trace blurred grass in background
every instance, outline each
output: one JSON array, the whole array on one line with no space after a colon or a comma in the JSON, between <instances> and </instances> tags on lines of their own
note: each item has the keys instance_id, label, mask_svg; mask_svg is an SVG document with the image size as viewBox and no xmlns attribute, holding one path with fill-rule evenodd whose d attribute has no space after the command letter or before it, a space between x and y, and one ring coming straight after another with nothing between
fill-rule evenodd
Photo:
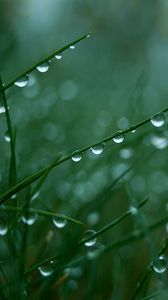
<instances>
[{"instance_id":1,"label":"blurred grass in background","mask_svg":"<svg viewBox=\"0 0 168 300\"><path fill-rule=\"evenodd\" d=\"M6 93L13 126L16 131L17 174L20 179L32 174L54 160L58 154L68 154L87 145L94 144L118 130L123 130L160 111L167 106L168 88L167 84L168 72L168 4L166 0L155 1L129 0L84 1L44 0L19 1L0 0L0 72L5 85L18 75L49 54L88 32L94 33L90 38L76 45L75 49L69 49L63 53L62 59L51 60L49 71L43 74L37 71L31 72L28 86L22 89L12 86ZM140 215L132 217L100 237L99 242L105 245L121 238L135 229L142 229L167 214L168 172L167 168L168 160L167 152L168 138L167 115L164 127L157 128L147 124L125 138L123 144L108 143L100 156L94 156L89 150L78 163L69 160L57 167L47 178L35 200L30 203L31 207L46 209L65 214L83 222L87 227L96 231L122 214L130 207L149 197L149 202L142 209ZM162 226L142 241L129 244L94 261L77 265L78 271L55 289L57 294L54 299L130 299L137 284L153 255L157 253L161 242L167 230ZM78 225L68 223L67 227L62 230L55 229L50 218L39 217L37 221L28 231L27 254L27 266L40 261L37 256L47 242L47 247L41 257L51 256L73 244L78 235ZM0 142L0 171L1 193L7 190L8 172L8 164L10 156L9 145L5 140L6 124L5 116L1 113ZM149 286L148 293L168 288L165 273L158 277L154 278ZM132 170L118 182L112 191L106 190L118 176L132 165ZM2 261L7 259L5 251L7 245L6 236L0 240ZM46 238L51 231L53 235L49 243ZM155 149L157 150L145 160L145 156ZM31 292L32 300L37 287ZM73 257L82 255L79 250ZM164 294L157 299L166 299ZM103 196L106 200L100 205Z\"/></svg>"}]
</instances>

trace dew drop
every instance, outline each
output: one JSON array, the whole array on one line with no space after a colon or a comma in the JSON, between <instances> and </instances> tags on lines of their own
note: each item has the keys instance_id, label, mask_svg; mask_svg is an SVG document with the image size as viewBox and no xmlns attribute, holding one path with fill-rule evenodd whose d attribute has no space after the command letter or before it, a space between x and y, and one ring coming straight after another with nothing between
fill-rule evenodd
<instances>
[{"instance_id":1,"label":"dew drop","mask_svg":"<svg viewBox=\"0 0 168 300\"><path fill-rule=\"evenodd\" d=\"M152 117L151 120L152 125L154 125L156 127L160 127L164 125L165 121L165 117L163 113L159 113L161 114L158 114Z\"/></svg>"},{"instance_id":2,"label":"dew drop","mask_svg":"<svg viewBox=\"0 0 168 300\"><path fill-rule=\"evenodd\" d=\"M153 261L153 268L156 273L160 273L160 274L165 272L166 270L167 263L166 260L165 256L162 255L160 256Z\"/></svg>"},{"instance_id":3,"label":"dew drop","mask_svg":"<svg viewBox=\"0 0 168 300\"><path fill-rule=\"evenodd\" d=\"M14 84L19 87L25 87L27 85L28 81L28 75L27 75L20 77Z\"/></svg>"},{"instance_id":4,"label":"dew drop","mask_svg":"<svg viewBox=\"0 0 168 300\"><path fill-rule=\"evenodd\" d=\"M62 54L60 53L58 54L57 55L56 53L55 58L58 60L62 59Z\"/></svg>"},{"instance_id":5,"label":"dew drop","mask_svg":"<svg viewBox=\"0 0 168 300\"><path fill-rule=\"evenodd\" d=\"M8 229L7 225L3 223L0 223L0 235L3 236L7 233Z\"/></svg>"},{"instance_id":6,"label":"dew drop","mask_svg":"<svg viewBox=\"0 0 168 300\"><path fill-rule=\"evenodd\" d=\"M61 229L65 227L67 223L67 220L61 217L53 217L52 219L54 224L57 228Z\"/></svg>"},{"instance_id":7,"label":"dew drop","mask_svg":"<svg viewBox=\"0 0 168 300\"><path fill-rule=\"evenodd\" d=\"M50 262L50 263L43 265L37 269L39 270L39 271L42 276L47 277L53 274L54 270L53 269L53 261Z\"/></svg>"},{"instance_id":8,"label":"dew drop","mask_svg":"<svg viewBox=\"0 0 168 300\"><path fill-rule=\"evenodd\" d=\"M72 50L75 49L75 45L71 45L68 47Z\"/></svg>"},{"instance_id":9,"label":"dew drop","mask_svg":"<svg viewBox=\"0 0 168 300\"><path fill-rule=\"evenodd\" d=\"M104 148L104 144L100 144L95 146L94 146L90 148L91 152L96 155L99 155L103 152Z\"/></svg>"},{"instance_id":10,"label":"dew drop","mask_svg":"<svg viewBox=\"0 0 168 300\"><path fill-rule=\"evenodd\" d=\"M21 218L23 223L29 225L30 226L34 224L38 218L38 215L37 214L33 212L29 212L26 216L26 214L21 217L23 218Z\"/></svg>"},{"instance_id":11,"label":"dew drop","mask_svg":"<svg viewBox=\"0 0 168 300\"><path fill-rule=\"evenodd\" d=\"M88 240L87 239L85 243L84 241L84 245L87 247L91 247L95 245L97 238L94 237L92 238L91 239L92 235L93 235L97 232L93 230L87 230L84 234L83 238L83 242L85 239L91 238Z\"/></svg>"},{"instance_id":12,"label":"dew drop","mask_svg":"<svg viewBox=\"0 0 168 300\"><path fill-rule=\"evenodd\" d=\"M9 143L10 143L11 139L10 136L9 131L6 131L5 135L4 136L5 141Z\"/></svg>"},{"instance_id":13,"label":"dew drop","mask_svg":"<svg viewBox=\"0 0 168 300\"><path fill-rule=\"evenodd\" d=\"M123 142L125 138L123 134L121 134L116 136L113 138L113 141L116 143L122 143Z\"/></svg>"},{"instance_id":14,"label":"dew drop","mask_svg":"<svg viewBox=\"0 0 168 300\"><path fill-rule=\"evenodd\" d=\"M4 106L2 104L0 107L0 114L5 113L5 111L6 111Z\"/></svg>"},{"instance_id":15,"label":"dew drop","mask_svg":"<svg viewBox=\"0 0 168 300\"><path fill-rule=\"evenodd\" d=\"M49 62L45 62L41 64L42 65L37 66L37 70L42 73L44 73L48 71L49 67Z\"/></svg>"},{"instance_id":16,"label":"dew drop","mask_svg":"<svg viewBox=\"0 0 168 300\"><path fill-rule=\"evenodd\" d=\"M129 208L129 212L133 215L137 215L138 213L138 209L134 206L130 206Z\"/></svg>"},{"instance_id":17,"label":"dew drop","mask_svg":"<svg viewBox=\"0 0 168 300\"><path fill-rule=\"evenodd\" d=\"M91 34L87 34L87 36L85 37L90 38Z\"/></svg>"},{"instance_id":18,"label":"dew drop","mask_svg":"<svg viewBox=\"0 0 168 300\"><path fill-rule=\"evenodd\" d=\"M76 155L74 151L74 155L72 156L72 160L75 162L79 162L82 158L82 153L77 153Z\"/></svg>"}]
</instances>

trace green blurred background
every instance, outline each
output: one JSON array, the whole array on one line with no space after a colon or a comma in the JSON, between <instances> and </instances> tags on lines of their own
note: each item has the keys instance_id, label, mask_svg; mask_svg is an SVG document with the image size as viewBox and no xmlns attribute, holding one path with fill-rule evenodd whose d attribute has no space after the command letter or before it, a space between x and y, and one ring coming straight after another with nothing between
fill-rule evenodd
<instances>
[{"instance_id":1,"label":"green blurred background","mask_svg":"<svg viewBox=\"0 0 168 300\"><path fill-rule=\"evenodd\" d=\"M158 112L167 106L168 88L167 82L168 74L168 2L164 0L157 1L131 0L82 1L54 0L40 0L18 1L0 0L0 71L4 84L6 84L49 54L88 32L93 32L90 38L84 40L75 47L64 52L61 60L52 59L49 71L43 74L35 70L30 76L29 86L21 89L13 85L6 94L10 110L12 122L17 134L16 144L18 168L18 178L24 178L54 160L59 153L68 154L77 149L98 142L118 130L122 130ZM95 157L88 151L80 162L76 164L70 160L56 168L47 179L37 199L32 205L45 207L74 216L79 216L83 221L96 230L122 213L131 204L150 196L151 201L143 211L146 224L151 223L164 214L167 200L168 185L167 156L168 135L167 121L162 129L158 129L149 124L128 135L120 146L109 141L101 157ZM149 252L146 244L141 243L134 246L129 246L119 254L120 258L116 256L108 258L112 260L110 268L107 257L99 271L110 269L108 280L102 281L102 291L88 299L128 299L128 295L135 285L137 278L131 278L136 274L143 272ZM94 199L125 170L154 150L159 150L133 169L107 198L106 205L96 210ZM9 144L3 139L6 128L5 116L1 114L0 141L0 168L1 191L6 190L9 155ZM144 223L133 219L134 220L125 224L103 238L105 244ZM152 236L153 248L160 243L160 239L165 229ZM113 298L114 282L118 282L116 289L121 290L123 284L123 296ZM91 207L89 213L97 213L97 221L89 220L87 206ZM87 283L85 275L80 287L82 292ZM72 292L80 298L78 288ZM141 249L144 256L139 263ZM107 285L107 296L103 291ZM117 271L113 273L114 265Z\"/></svg>"}]
</instances>

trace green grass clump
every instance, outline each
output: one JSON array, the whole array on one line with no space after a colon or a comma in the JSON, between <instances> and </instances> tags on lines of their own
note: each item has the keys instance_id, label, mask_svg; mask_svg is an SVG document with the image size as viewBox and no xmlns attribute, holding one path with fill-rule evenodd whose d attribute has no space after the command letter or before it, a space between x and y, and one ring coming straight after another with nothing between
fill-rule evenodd
<instances>
[{"instance_id":1,"label":"green grass clump","mask_svg":"<svg viewBox=\"0 0 168 300\"><path fill-rule=\"evenodd\" d=\"M163 109L155 114L133 124L127 128L116 132L112 130L111 134L78 148L78 140L72 150L67 148L62 151L55 151L53 160L39 167L42 157L37 162L37 168L31 174L22 176L20 169L22 164L17 147L19 128L14 128L12 121L12 115L8 106L8 90L13 89L15 84L23 88L27 85L32 74L41 66L42 73L48 70L48 66L55 58L60 59L64 52L71 50L80 42L91 35L87 34L44 58L6 84L0 79L0 108L6 118L6 140L9 144L10 153L5 168L6 175L2 181L0 197L1 210L0 221L0 299L94 299L98 300L105 299L166 299L168 285L166 280L167 270L167 253L168 243L166 227L168 216L166 209L167 195L162 195L163 201L158 207L149 190L143 188L142 177L136 175L141 173L146 164L150 166L167 148L166 115L168 108ZM145 141L149 139L151 132L155 137L152 147L148 140L145 146ZM119 157L124 160L129 159L129 164L119 163ZM142 144L146 147L145 155L141 155ZM52 183L53 172L58 174ZM29 165L29 161L24 161L25 168ZM155 212L154 206L161 211ZM61 183L58 178L63 178Z\"/></svg>"}]
</instances>

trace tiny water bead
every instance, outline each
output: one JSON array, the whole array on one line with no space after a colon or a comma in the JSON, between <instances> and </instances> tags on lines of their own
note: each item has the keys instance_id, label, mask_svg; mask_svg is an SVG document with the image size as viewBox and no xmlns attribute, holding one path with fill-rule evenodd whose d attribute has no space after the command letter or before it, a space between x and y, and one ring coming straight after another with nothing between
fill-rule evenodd
<instances>
[{"instance_id":1,"label":"tiny water bead","mask_svg":"<svg viewBox=\"0 0 168 300\"><path fill-rule=\"evenodd\" d=\"M11 139L9 132L10 131L6 131L5 135L4 136L5 141L9 143L10 143Z\"/></svg>"},{"instance_id":2,"label":"tiny water bead","mask_svg":"<svg viewBox=\"0 0 168 300\"><path fill-rule=\"evenodd\" d=\"M60 53L58 54L57 55L56 53L55 58L58 60L62 59L62 54Z\"/></svg>"},{"instance_id":3,"label":"tiny water bead","mask_svg":"<svg viewBox=\"0 0 168 300\"><path fill-rule=\"evenodd\" d=\"M42 276L47 277L53 274L54 270L53 266L54 268L53 261L50 262L50 263L43 265L38 268L39 271Z\"/></svg>"},{"instance_id":4,"label":"tiny water bead","mask_svg":"<svg viewBox=\"0 0 168 300\"><path fill-rule=\"evenodd\" d=\"M0 222L0 235L3 236L7 233L8 229L7 225L2 222Z\"/></svg>"},{"instance_id":5,"label":"tiny water bead","mask_svg":"<svg viewBox=\"0 0 168 300\"><path fill-rule=\"evenodd\" d=\"M75 49L75 45L71 44L73 45L70 45L69 47L71 50Z\"/></svg>"},{"instance_id":6,"label":"tiny water bead","mask_svg":"<svg viewBox=\"0 0 168 300\"><path fill-rule=\"evenodd\" d=\"M153 268L155 272L161 274L165 272L166 270L167 265L166 258L164 255L162 255L160 256L153 261Z\"/></svg>"},{"instance_id":7,"label":"tiny water bead","mask_svg":"<svg viewBox=\"0 0 168 300\"><path fill-rule=\"evenodd\" d=\"M82 158L82 153L75 153L77 154L74 153L73 157L72 155L72 160L75 162L79 162Z\"/></svg>"},{"instance_id":8,"label":"tiny water bead","mask_svg":"<svg viewBox=\"0 0 168 300\"><path fill-rule=\"evenodd\" d=\"M54 224L57 228L61 229L65 227L67 223L67 220L62 217L53 217L52 219Z\"/></svg>"},{"instance_id":9,"label":"tiny water bead","mask_svg":"<svg viewBox=\"0 0 168 300\"><path fill-rule=\"evenodd\" d=\"M138 213L138 209L134 206L131 205L129 208L129 212L133 215L137 215Z\"/></svg>"},{"instance_id":10,"label":"tiny water bead","mask_svg":"<svg viewBox=\"0 0 168 300\"><path fill-rule=\"evenodd\" d=\"M20 77L14 84L19 87L25 87L27 85L29 77L27 76L29 75L25 75L25 76Z\"/></svg>"},{"instance_id":11,"label":"tiny water bead","mask_svg":"<svg viewBox=\"0 0 168 300\"><path fill-rule=\"evenodd\" d=\"M48 71L49 67L49 62L45 62L41 64L42 65L37 66L37 70L42 73L44 73Z\"/></svg>"},{"instance_id":12,"label":"tiny water bead","mask_svg":"<svg viewBox=\"0 0 168 300\"><path fill-rule=\"evenodd\" d=\"M38 219L38 215L36 213L32 212L28 212L27 216L26 214L23 215L21 219L23 223L30 226L34 224L37 220Z\"/></svg>"},{"instance_id":13,"label":"tiny water bead","mask_svg":"<svg viewBox=\"0 0 168 300\"><path fill-rule=\"evenodd\" d=\"M91 152L96 155L99 155L103 152L104 148L104 144L100 144L95 146L94 146L90 148Z\"/></svg>"},{"instance_id":14,"label":"tiny water bead","mask_svg":"<svg viewBox=\"0 0 168 300\"><path fill-rule=\"evenodd\" d=\"M160 127L164 125L165 121L165 117L163 113L159 113L161 114L158 114L152 117L151 120L152 125L156 127Z\"/></svg>"},{"instance_id":15,"label":"tiny water bead","mask_svg":"<svg viewBox=\"0 0 168 300\"><path fill-rule=\"evenodd\" d=\"M95 245L97 240L97 238L93 237L92 239L92 236L97 232L93 230L88 230L84 233L83 237L84 245L87 247L91 247Z\"/></svg>"},{"instance_id":16,"label":"tiny water bead","mask_svg":"<svg viewBox=\"0 0 168 300\"><path fill-rule=\"evenodd\" d=\"M116 143L122 143L123 142L125 138L123 134L119 134L118 132L118 135L113 138L113 141Z\"/></svg>"},{"instance_id":17,"label":"tiny water bead","mask_svg":"<svg viewBox=\"0 0 168 300\"><path fill-rule=\"evenodd\" d=\"M0 105L0 114L5 113L5 111L6 111L4 106L2 105Z\"/></svg>"}]
</instances>

